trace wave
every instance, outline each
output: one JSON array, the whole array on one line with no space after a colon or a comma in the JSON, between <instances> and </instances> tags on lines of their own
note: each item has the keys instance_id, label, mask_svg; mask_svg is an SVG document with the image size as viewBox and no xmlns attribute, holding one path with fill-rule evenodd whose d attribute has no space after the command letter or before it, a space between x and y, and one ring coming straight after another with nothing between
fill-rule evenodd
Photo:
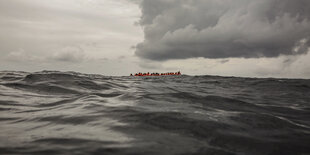
<instances>
[{"instance_id":1,"label":"wave","mask_svg":"<svg viewBox=\"0 0 310 155\"><path fill-rule=\"evenodd\" d=\"M72 72L46 71L32 73L24 72L2 71L0 77L0 154L221 154L247 154L296 155L309 154L310 136L310 80L302 79L242 78L236 77L204 76L191 76L135 77L124 76L118 77Z\"/></svg>"}]
</instances>

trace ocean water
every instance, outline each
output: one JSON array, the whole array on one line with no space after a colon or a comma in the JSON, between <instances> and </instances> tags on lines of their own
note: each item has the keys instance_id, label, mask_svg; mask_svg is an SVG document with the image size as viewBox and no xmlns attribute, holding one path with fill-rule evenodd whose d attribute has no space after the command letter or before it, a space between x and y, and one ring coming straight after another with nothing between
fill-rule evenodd
<instances>
[{"instance_id":1,"label":"ocean water","mask_svg":"<svg viewBox=\"0 0 310 155\"><path fill-rule=\"evenodd\" d=\"M99 75L92 75L70 72L45 71L32 73L23 72L1 71L0 76L0 154L121 154L144 155L148 154L161 155L185 154L230 155L310 155L310 80L295 79L247 78L211 76L187 76L133 77L115 77Z\"/></svg>"}]
</instances>

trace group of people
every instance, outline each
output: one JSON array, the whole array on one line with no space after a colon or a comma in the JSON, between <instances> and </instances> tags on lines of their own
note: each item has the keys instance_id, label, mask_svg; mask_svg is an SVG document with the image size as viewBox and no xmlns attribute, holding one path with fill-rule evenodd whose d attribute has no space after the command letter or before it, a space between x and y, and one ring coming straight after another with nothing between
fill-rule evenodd
<instances>
[{"instance_id":1,"label":"group of people","mask_svg":"<svg viewBox=\"0 0 310 155\"><path fill-rule=\"evenodd\" d=\"M178 72L174 72L162 73L152 73L146 72L148 73L144 73L138 72L140 73L136 73L133 75L134 74L130 74L130 76L157 76L172 75L181 75L181 73L179 70Z\"/></svg>"}]
</instances>

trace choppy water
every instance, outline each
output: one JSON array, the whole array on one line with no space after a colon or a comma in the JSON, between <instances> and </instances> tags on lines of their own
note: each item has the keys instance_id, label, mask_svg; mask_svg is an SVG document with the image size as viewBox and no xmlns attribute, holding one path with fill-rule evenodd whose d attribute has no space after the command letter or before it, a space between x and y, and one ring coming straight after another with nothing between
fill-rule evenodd
<instances>
[{"instance_id":1,"label":"choppy water","mask_svg":"<svg viewBox=\"0 0 310 155\"><path fill-rule=\"evenodd\" d=\"M301 155L310 154L310 80L266 79L223 77L209 76L184 76L138 77L111 77L99 75L90 75L71 72L58 72L46 71L34 73L0 71L0 154L142 154L207 154L224 155L228 154L251 155Z\"/></svg>"}]
</instances>

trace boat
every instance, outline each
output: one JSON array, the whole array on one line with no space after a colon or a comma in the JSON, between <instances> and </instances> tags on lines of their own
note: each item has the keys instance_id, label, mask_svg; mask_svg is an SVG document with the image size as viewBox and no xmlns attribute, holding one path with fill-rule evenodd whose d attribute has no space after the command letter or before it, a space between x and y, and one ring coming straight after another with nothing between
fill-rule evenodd
<instances>
[{"instance_id":1,"label":"boat","mask_svg":"<svg viewBox=\"0 0 310 155\"><path fill-rule=\"evenodd\" d=\"M148 73L150 72L145 73L141 73L141 72L133 74L130 74L130 76L168 76L177 75L181 75L181 72L179 71L177 72L173 72L159 73Z\"/></svg>"}]
</instances>

